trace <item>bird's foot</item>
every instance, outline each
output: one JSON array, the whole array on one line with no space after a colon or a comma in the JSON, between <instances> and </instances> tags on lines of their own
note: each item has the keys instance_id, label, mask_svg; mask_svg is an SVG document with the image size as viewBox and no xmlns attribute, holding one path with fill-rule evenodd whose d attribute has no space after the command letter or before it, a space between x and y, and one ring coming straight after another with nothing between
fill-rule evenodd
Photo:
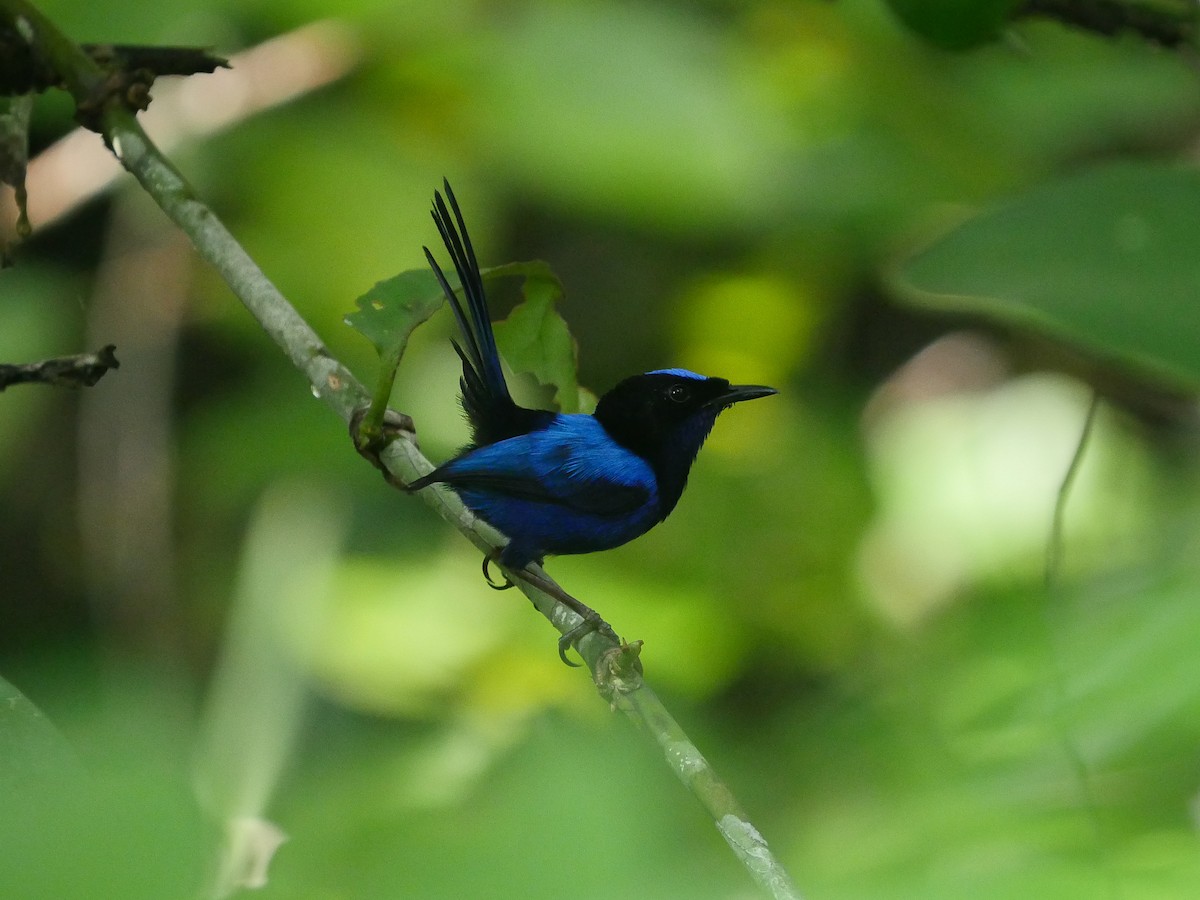
<instances>
[{"instance_id":1,"label":"bird's foot","mask_svg":"<svg viewBox=\"0 0 1200 900\"><path fill-rule=\"evenodd\" d=\"M623 643L611 627L597 612L566 592L559 586L545 577L537 574L527 568L518 573L520 577L566 606L580 617L581 621L562 635L558 642L559 655L564 664L575 668L580 665L569 660L567 653L573 647L577 648L580 641L590 634L597 633L617 644Z\"/></svg>"},{"instance_id":2,"label":"bird's foot","mask_svg":"<svg viewBox=\"0 0 1200 900\"><path fill-rule=\"evenodd\" d=\"M605 620L589 608L580 604L586 610L595 618L583 616L583 621L559 637L558 644L558 653L563 663L571 667L579 667L580 664L570 661L567 655L569 650L577 646L578 642L588 635L594 633L598 633L618 644L622 642Z\"/></svg>"},{"instance_id":3,"label":"bird's foot","mask_svg":"<svg viewBox=\"0 0 1200 900\"><path fill-rule=\"evenodd\" d=\"M388 408L384 412L379 430L366 431L362 428L363 420L369 409L369 406L360 406L352 413L349 423L349 432L357 452L381 472L388 483L397 489L407 491L407 486L393 475L384 465L380 457L381 453L393 441L402 436L415 438L415 426L410 416Z\"/></svg>"},{"instance_id":4,"label":"bird's foot","mask_svg":"<svg viewBox=\"0 0 1200 900\"><path fill-rule=\"evenodd\" d=\"M500 583L492 577L491 569L492 563L500 563L504 547L486 554L482 563L482 572L489 586L495 590L505 590L515 587L513 576L530 584L559 602L575 613L582 620L563 634L558 641L558 653L564 664L573 667L580 666L568 658L568 652L589 634L598 633L619 646L623 643L607 622L595 611L565 591L561 587L544 575L536 573L527 567L517 570L503 571L504 581ZM533 561L540 565L541 559Z\"/></svg>"}]
</instances>

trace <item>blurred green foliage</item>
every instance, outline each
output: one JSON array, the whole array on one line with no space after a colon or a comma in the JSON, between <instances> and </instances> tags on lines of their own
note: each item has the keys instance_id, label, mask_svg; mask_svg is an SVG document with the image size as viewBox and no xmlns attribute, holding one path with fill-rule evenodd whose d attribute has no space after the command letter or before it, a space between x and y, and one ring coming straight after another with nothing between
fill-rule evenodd
<instances>
[{"instance_id":1,"label":"blurred green foliage","mask_svg":"<svg viewBox=\"0 0 1200 900\"><path fill-rule=\"evenodd\" d=\"M907 263L898 275L899 287L918 304L991 316L1084 345L1092 352L1193 391L1200 385L1200 335L1187 324L1198 322L1195 286L1200 283L1200 174L1191 168L1121 164L1089 171L1055 182L988 215L975 217Z\"/></svg>"},{"instance_id":2,"label":"blurred green foliage","mask_svg":"<svg viewBox=\"0 0 1200 900\"><path fill-rule=\"evenodd\" d=\"M995 40L1012 15L1020 5L1020 0L985 0L981 2L961 3L954 0L889 0L888 4L898 17L915 33L925 38L935 45L954 50L963 50Z\"/></svg>"},{"instance_id":3,"label":"blurred green foliage","mask_svg":"<svg viewBox=\"0 0 1200 900\"><path fill-rule=\"evenodd\" d=\"M558 307L579 347L580 383L598 394L629 373L675 364L781 388L780 397L723 416L672 519L636 543L604 554L550 561L550 572L630 638L644 639L647 673L811 897L1180 897L1195 892L1200 682L1195 401L1145 378L1146 367L1195 375L1194 173L1157 162L1192 159L1200 118L1200 83L1181 58L1132 37L1102 38L1043 20L1010 24L968 52L932 48L879 0L678 4L592 0L483 4L191 0L172 4L51 0L40 7L78 40L210 45L227 54L333 16L354 68L332 84L183 147L177 163L338 356L371 384L378 364L370 343L342 322L371 284L424 264L421 245L437 246L427 204L444 175L455 185L483 265L544 258L566 289ZM390 491L219 281L171 236L162 215L126 183L34 237L0 279L0 359L20 362L114 342L123 367L86 393L17 388L0 396L0 672L56 724L87 775L55 762L60 788L47 786L30 753L7 754L4 783L25 778L32 789L4 810L0 895L18 897L188 897L213 880L226 817L274 820L287 834L264 897L734 897L750 888L719 836L646 745L555 657L552 631L518 598L485 590L476 553L421 504ZM393 393L435 461L465 442L448 313L413 333ZM1066 510L1065 561L1049 589L1041 575L1054 495L1082 424L1090 383L1109 399ZM0 746L58 746L19 698ZM62 99L41 98L35 111L34 152L71 127ZM927 297L975 297L972 303L890 303L898 272ZM1134 171L1115 214L1101 187ZM507 317L518 291L495 286L494 318ZM990 22L997 2L967 4Z\"/></svg>"}]
</instances>

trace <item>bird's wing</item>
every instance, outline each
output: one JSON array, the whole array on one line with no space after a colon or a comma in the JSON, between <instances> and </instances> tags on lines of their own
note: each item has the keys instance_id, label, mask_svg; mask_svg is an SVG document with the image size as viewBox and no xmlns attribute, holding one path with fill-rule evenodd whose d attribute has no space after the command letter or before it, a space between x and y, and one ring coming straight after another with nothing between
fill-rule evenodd
<instances>
[{"instance_id":1,"label":"bird's wing","mask_svg":"<svg viewBox=\"0 0 1200 900\"><path fill-rule=\"evenodd\" d=\"M488 471L483 472L443 472L437 480L459 489L483 491L516 499L552 504L578 512L607 517L613 517L630 514L641 508L651 498L647 488L613 482L596 481L561 485L549 485L534 473Z\"/></svg>"},{"instance_id":2,"label":"bird's wing","mask_svg":"<svg viewBox=\"0 0 1200 900\"><path fill-rule=\"evenodd\" d=\"M557 505L577 512L609 517L632 515L656 497L656 487L652 470L643 460L606 438L600 442L583 439L583 433L601 429L590 416L556 416L553 426L476 449L452 460L410 485L413 490L439 481L460 490L476 490L517 499ZM589 420L576 425L575 433L558 425L565 420Z\"/></svg>"},{"instance_id":3,"label":"bird's wing","mask_svg":"<svg viewBox=\"0 0 1200 900\"><path fill-rule=\"evenodd\" d=\"M460 209L447 180L444 185L449 206L436 191L432 215L453 263L466 303L465 309L429 249L424 248L427 259L447 298L459 327L463 343L451 342L463 363L463 375L460 383L464 409L472 426L474 444L481 446L509 438L541 426L548 414L518 406L513 400L505 382L488 310L481 272Z\"/></svg>"}]
</instances>

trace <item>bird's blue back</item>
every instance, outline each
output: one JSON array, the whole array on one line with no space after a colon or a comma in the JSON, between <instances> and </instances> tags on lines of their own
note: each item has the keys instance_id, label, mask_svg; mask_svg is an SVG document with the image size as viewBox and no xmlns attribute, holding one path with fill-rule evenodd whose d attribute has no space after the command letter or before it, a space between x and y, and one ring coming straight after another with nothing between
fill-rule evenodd
<instances>
[{"instance_id":1,"label":"bird's blue back","mask_svg":"<svg viewBox=\"0 0 1200 900\"><path fill-rule=\"evenodd\" d=\"M445 464L441 470L445 479L454 486L466 506L512 539L501 560L516 567L549 554L584 553L616 547L644 533L662 518L656 475L645 459L614 442L594 416L557 414L542 429L471 450Z\"/></svg>"}]
</instances>

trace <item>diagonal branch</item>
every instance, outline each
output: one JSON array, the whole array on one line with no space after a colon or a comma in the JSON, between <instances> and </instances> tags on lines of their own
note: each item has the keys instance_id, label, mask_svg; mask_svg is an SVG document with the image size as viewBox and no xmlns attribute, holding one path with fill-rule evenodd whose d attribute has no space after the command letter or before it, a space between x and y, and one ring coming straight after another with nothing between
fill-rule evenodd
<instances>
[{"instance_id":1,"label":"diagonal branch","mask_svg":"<svg viewBox=\"0 0 1200 900\"><path fill-rule=\"evenodd\" d=\"M210 209L198 199L183 177L149 140L120 93L104 93L105 76L93 60L61 34L24 0L0 0L0 26L9 21L28 41L35 54L52 64L80 106L86 103L111 150L179 228L187 234L201 256L215 267L244 305L308 381L313 392L347 423L357 409L369 401L366 390L340 362L331 356L316 333L267 278ZM582 637L578 646L602 694L630 717L659 745L669 766L700 801L753 879L774 897L794 900L800 896L788 875L729 790L640 675L640 643L620 645L596 632ZM420 496L486 553L503 545L503 537L469 513L452 491L430 490ZM434 468L411 439L402 433L380 453L380 460L393 477L407 483ZM516 584L563 635L582 623L576 614L549 595L518 579ZM543 572L537 570L551 587L558 588Z\"/></svg>"}]
</instances>

